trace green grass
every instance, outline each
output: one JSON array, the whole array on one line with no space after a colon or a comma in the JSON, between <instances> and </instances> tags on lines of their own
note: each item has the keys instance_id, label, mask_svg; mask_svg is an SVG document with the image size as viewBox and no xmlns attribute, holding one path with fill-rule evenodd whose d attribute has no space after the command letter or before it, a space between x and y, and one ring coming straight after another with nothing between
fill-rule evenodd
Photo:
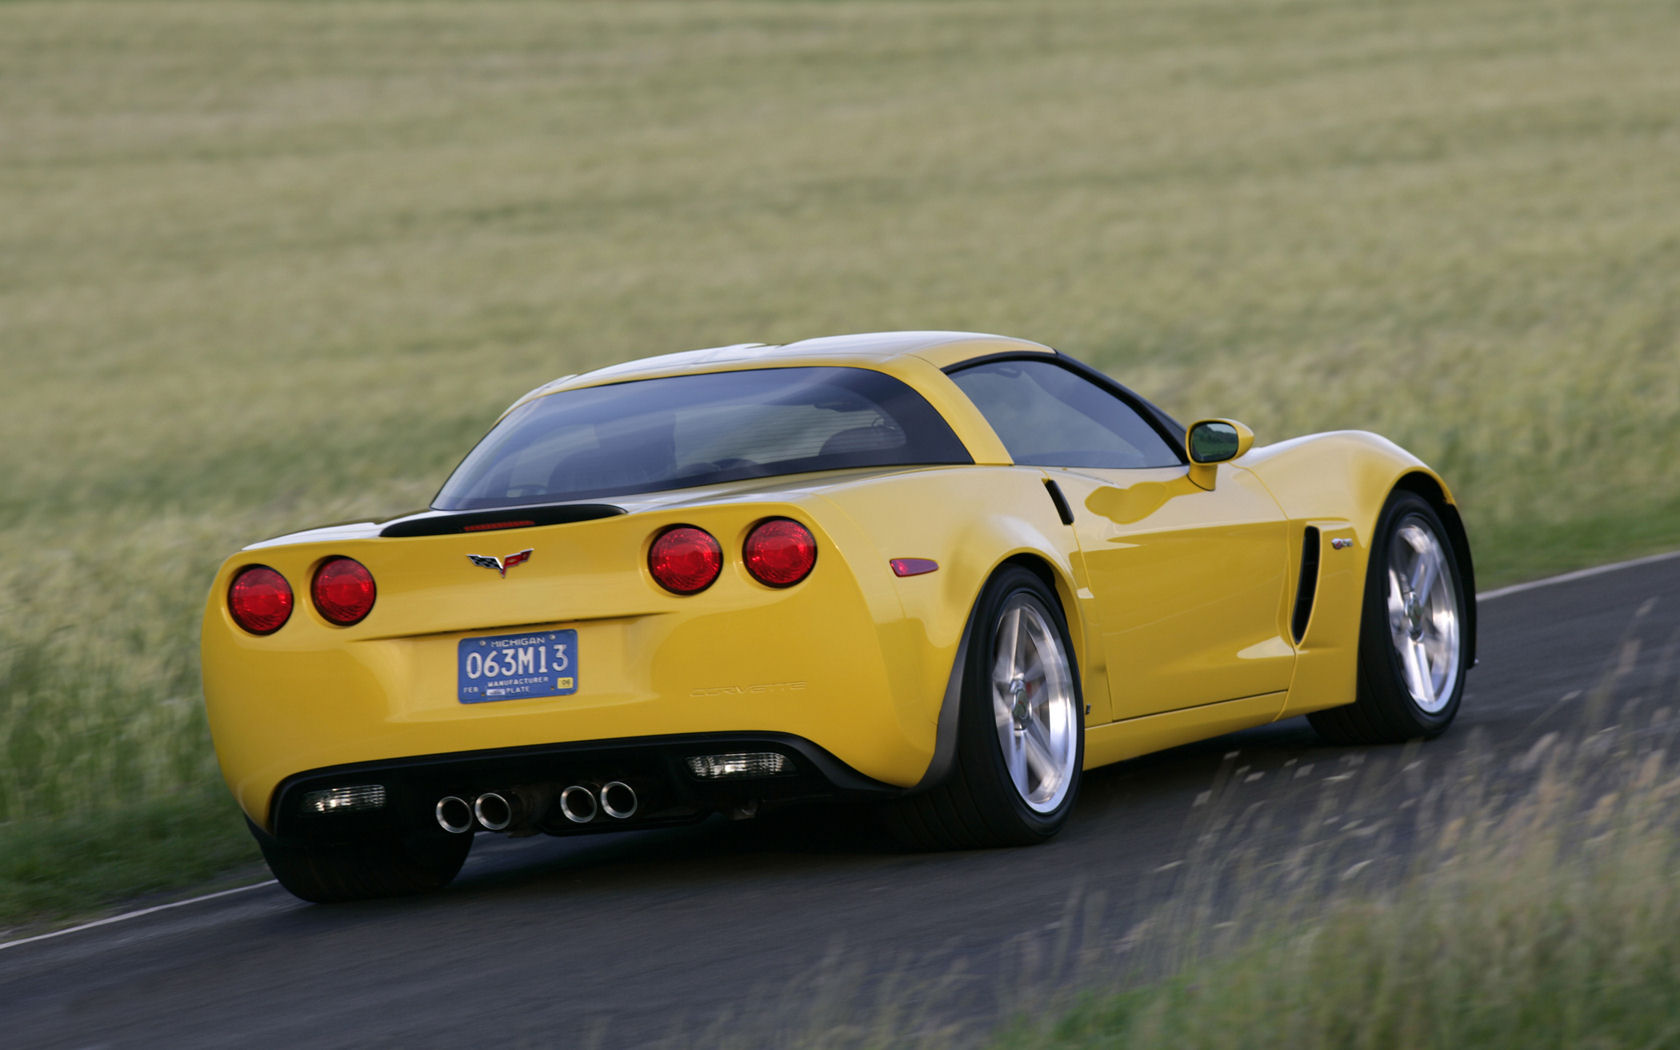
<instances>
[{"instance_id":1,"label":"green grass","mask_svg":"<svg viewBox=\"0 0 1680 1050\"><path fill-rule=\"evenodd\" d=\"M56 920L89 912L119 896L127 898L213 884L218 880L242 883L268 878L240 816L229 808L216 785L196 786L170 796L115 803L50 821L17 821L7 826L0 841L0 914L10 919Z\"/></svg>"},{"instance_id":2,"label":"green grass","mask_svg":"<svg viewBox=\"0 0 1680 1050\"><path fill-rule=\"evenodd\" d=\"M566 3L6 3L0 7L0 856L73 814L95 832L63 841L61 862L105 888L56 895L0 866L0 922L96 905L175 871L161 861L145 879L105 861L135 814L217 779L198 701L195 618L217 561L244 542L315 522L419 507L499 408L541 379L592 365L691 346L903 327L990 329L1044 340L1095 362L1182 416L1235 415L1266 439L1346 425L1385 432L1439 466L1461 495L1486 585L1680 544L1671 452L1680 446L1680 112L1680 12L1667 0L1352 2L599 2ZM229 817L230 804L204 801L206 828Z\"/></svg>"}]
</instances>

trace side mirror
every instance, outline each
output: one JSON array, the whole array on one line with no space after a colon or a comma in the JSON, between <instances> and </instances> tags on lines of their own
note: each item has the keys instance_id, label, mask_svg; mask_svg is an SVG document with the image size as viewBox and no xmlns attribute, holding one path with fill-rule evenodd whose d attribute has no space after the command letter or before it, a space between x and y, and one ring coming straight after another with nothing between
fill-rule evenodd
<instances>
[{"instance_id":1,"label":"side mirror","mask_svg":"<svg viewBox=\"0 0 1680 1050\"><path fill-rule=\"evenodd\" d=\"M1252 447L1254 439L1253 431L1240 422L1223 419L1206 419L1194 423L1186 433L1185 445L1187 456L1190 461L1189 478L1202 489L1212 490L1217 475L1216 464L1240 457Z\"/></svg>"}]
</instances>

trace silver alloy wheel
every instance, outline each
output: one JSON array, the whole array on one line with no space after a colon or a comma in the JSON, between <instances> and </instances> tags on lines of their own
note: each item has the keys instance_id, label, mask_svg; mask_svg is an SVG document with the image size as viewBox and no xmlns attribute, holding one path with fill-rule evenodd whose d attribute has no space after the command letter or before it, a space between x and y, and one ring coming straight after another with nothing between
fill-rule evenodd
<instances>
[{"instance_id":1,"label":"silver alloy wheel","mask_svg":"<svg viewBox=\"0 0 1680 1050\"><path fill-rule=\"evenodd\" d=\"M1051 813L1062 803L1077 773L1078 725L1075 694L1069 662L1061 644L1059 634L1038 602L1019 592L1009 598L1001 612L994 637L991 689L999 745L1007 772L1020 799L1036 813Z\"/></svg>"},{"instance_id":2,"label":"silver alloy wheel","mask_svg":"<svg viewBox=\"0 0 1680 1050\"><path fill-rule=\"evenodd\" d=\"M1432 715L1440 712L1454 695L1461 662L1458 594L1438 535L1414 516L1397 529L1389 545L1387 601L1390 635L1405 687L1419 709Z\"/></svg>"}]
</instances>

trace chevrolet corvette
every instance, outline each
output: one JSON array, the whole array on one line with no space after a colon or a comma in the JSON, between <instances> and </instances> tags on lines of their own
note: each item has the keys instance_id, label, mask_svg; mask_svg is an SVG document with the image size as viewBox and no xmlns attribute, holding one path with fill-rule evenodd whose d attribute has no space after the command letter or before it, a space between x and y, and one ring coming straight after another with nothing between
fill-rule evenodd
<instances>
[{"instance_id":1,"label":"chevrolet corvette","mask_svg":"<svg viewBox=\"0 0 1680 1050\"><path fill-rule=\"evenodd\" d=\"M1056 834L1075 806L1082 770L1301 714L1334 743L1396 742L1439 735L1455 718L1476 646L1470 546L1453 496L1437 473L1393 443L1364 431L1335 431L1259 446L1242 423L1210 417L1186 426L1106 375L1040 343L974 333L902 332L720 347L639 360L546 382L513 403L447 479L428 509L387 520L329 526L256 543L226 559L209 593L201 631L206 712L222 772L277 880L304 900L335 901L436 889L455 878L477 834L583 834L663 826L823 799L874 801L900 839L924 849L1029 845Z\"/></svg>"}]
</instances>

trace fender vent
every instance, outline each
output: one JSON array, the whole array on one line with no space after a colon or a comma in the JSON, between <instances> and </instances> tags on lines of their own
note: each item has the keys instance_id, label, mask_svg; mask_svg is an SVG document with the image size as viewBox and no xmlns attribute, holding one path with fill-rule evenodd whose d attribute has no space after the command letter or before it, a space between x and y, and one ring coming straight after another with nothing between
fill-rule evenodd
<instances>
[{"instance_id":1,"label":"fender vent","mask_svg":"<svg viewBox=\"0 0 1680 1050\"><path fill-rule=\"evenodd\" d=\"M1318 581L1321 543L1319 528L1308 526L1305 530L1303 544L1300 575L1292 622L1293 640L1298 644L1302 641L1312 613Z\"/></svg>"},{"instance_id":2,"label":"fender vent","mask_svg":"<svg viewBox=\"0 0 1680 1050\"><path fill-rule=\"evenodd\" d=\"M1063 492L1055 480L1046 478L1044 482L1047 491L1055 507L1062 524L1070 526L1074 523L1073 513Z\"/></svg>"}]
</instances>

